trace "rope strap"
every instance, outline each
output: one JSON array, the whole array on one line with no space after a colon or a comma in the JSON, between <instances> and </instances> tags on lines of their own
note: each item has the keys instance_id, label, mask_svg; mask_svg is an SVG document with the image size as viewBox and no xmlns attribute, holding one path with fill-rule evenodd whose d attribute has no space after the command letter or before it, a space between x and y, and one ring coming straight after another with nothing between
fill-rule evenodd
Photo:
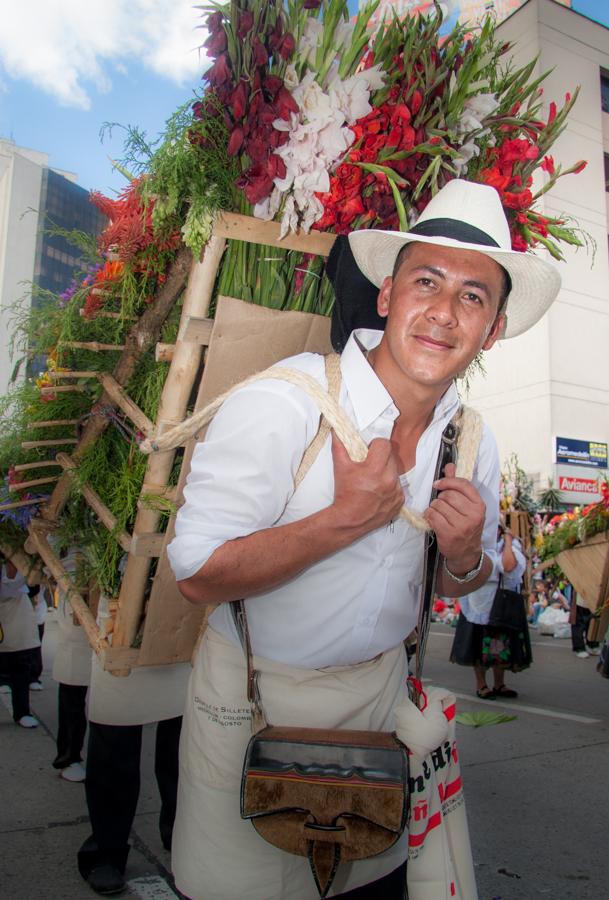
<instances>
[{"instance_id":1,"label":"rope strap","mask_svg":"<svg viewBox=\"0 0 609 900\"><path fill-rule=\"evenodd\" d=\"M147 439L140 444L140 451L146 454L174 449L183 444L208 424L225 401L237 390L259 381L271 378L289 382L299 388L314 401L321 413L346 449L352 462L363 462L369 449L352 422L338 403L319 383L315 378L295 369L274 366L247 378L224 393L203 409L157 438ZM456 421L459 432L457 447L457 463L456 476L471 480L482 433L482 420L478 413L467 407L462 407ZM398 515L417 530L425 532L431 530L427 520L418 512L404 505Z\"/></svg>"}]
</instances>

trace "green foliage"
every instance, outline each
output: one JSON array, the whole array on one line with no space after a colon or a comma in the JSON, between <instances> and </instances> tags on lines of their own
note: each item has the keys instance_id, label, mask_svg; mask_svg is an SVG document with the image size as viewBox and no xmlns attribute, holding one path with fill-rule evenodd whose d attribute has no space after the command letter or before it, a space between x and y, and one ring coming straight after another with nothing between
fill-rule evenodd
<instances>
[{"instance_id":1,"label":"green foliage","mask_svg":"<svg viewBox=\"0 0 609 900\"><path fill-rule=\"evenodd\" d=\"M517 716L503 713L496 713L481 711L479 712L464 712L456 714L456 720L459 724L476 728L506 723L516 720Z\"/></svg>"},{"instance_id":2,"label":"green foliage","mask_svg":"<svg viewBox=\"0 0 609 900\"><path fill-rule=\"evenodd\" d=\"M217 283L217 294L234 297L259 305L282 310L295 310L329 316L335 301L332 287L324 272L325 264L321 257L311 257L300 252L269 246L264 246L238 241L231 241L227 248Z\"/></svg>"}]
</instances>

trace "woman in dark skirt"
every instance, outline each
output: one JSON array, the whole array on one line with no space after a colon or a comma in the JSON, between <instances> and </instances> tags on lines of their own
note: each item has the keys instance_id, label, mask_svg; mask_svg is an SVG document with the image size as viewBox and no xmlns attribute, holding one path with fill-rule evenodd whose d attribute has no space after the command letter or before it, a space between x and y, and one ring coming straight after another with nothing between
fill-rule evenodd
<instances>
[{"instance_id":1,"label":"woman in dark skirt","mask_svg":"<svg viewBox=\"0 0 609 900\"><path fill-rule=\"evenodd\" d=\"M498 532L498 568L486 584L471 594L460 598L461 611L457 624L450 656L450 661L460 665L473 667L476 681L476 695L482 699L513 698L518 696L516 691L507 687L504 682L505 670L518 671L527 666L527 653L519 647L525 636L514 635L506 629L488 627L489 617L501 577L503 589L519 592L526 565L526 560L519 542L501 525ZM493 671L493 687L487 686L486 675L489 668ZM523 624L526 629L526 616Z\"/></svg>"}]
</instances>

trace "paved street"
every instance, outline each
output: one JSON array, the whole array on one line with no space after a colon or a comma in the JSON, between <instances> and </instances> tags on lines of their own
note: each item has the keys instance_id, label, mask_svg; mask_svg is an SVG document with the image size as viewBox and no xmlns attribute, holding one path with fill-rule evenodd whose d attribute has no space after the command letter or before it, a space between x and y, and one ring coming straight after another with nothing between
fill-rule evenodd
<instances>
[{"instance_id":1,"label":"paved street","mask_svg":"<svg viewBox=\"0 0 609 900\"><path fill-rule=\"evenodd\" d=\"M502 709L518 715L513 723L477 729L459 726L458 733L480 900L602 900L609 897L609 866L607 862L606 805L609 794L609 682L595 674L595 659L579 660L571 653L569 641L533 636L535 664L529 671L506 679L521 692L517 702L481 702L472 696L473 674L447 662L452 635L450 628L434 624L428 652L427 677L457 692L460 710ZM20 900L90 900L95 896L81 881L75 866L75 851L89 833L82 785L64 783L50 765L54 752L56 690L49 674L57 627L51 621L45 636L45 691L32 695L33 710L43 724L33 732L15 728L5 703L0 705L0 778L2 853L0 860L0 897ZM164 900L177 897L171 887L170 858L161 845L156 826L159 805L152 765L152 729L145 728L141 796L132 839L128 871L130 895L145 900Z\"/></svg>"}]
</instances>

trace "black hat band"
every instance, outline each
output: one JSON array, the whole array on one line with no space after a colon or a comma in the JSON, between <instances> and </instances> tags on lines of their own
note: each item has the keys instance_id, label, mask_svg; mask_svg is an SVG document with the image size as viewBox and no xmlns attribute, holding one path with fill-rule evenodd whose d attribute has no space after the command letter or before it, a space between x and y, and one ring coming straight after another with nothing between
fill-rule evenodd
<instances>
[{"instance_id":1,"label":"black hat band","mask_svg":"<svg viewBox=\"0 0 609 900\"><path fill-rule=\"evenodd\" d=\"M434 218L418 223L410 229L409 233L429 237L444 237L468 243L500 248L499 244L485 232L464 222L450 218Z\"/></svg>"}]
</instances>

